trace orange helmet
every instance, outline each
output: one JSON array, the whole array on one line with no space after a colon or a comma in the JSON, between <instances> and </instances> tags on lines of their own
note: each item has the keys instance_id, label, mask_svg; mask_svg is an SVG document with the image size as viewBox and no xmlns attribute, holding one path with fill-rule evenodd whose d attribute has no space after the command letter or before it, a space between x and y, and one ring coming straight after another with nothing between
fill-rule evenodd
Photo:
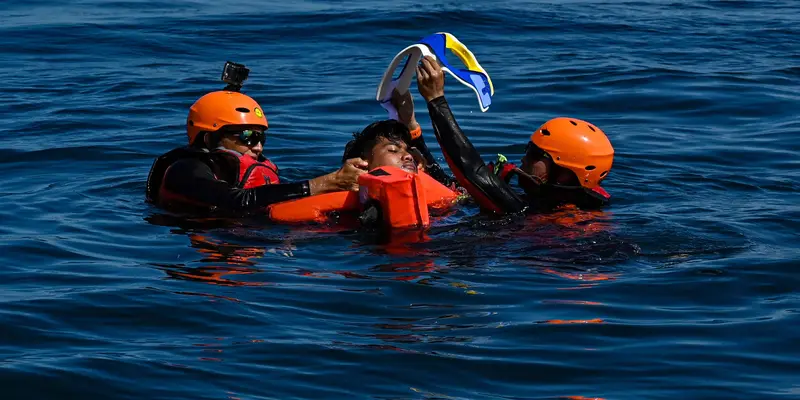
<instances>
[{"instance_id":1,"label":"orange helmet","mask_svg":"<svg viewBox=\"0 0 800 400\"><path fill-rule=\"evenodd\" d=\"M610 171L613 161L614 150L609 140L602 130L587 122L579 119L559 117L549 120L531 135L531 142L549 155L556 165L570 170L575 173L583 187L590 189L597 187Z\"/></svg>"},{"instance_id":2,"label":"orange helmet","mask_svg":"<svg viewBox=\"0 0 800 400\"><path fill-rule=\"evenodd\" d=\"M216 91L204 95L191 106L187 120L187 132L189 144L193 143L200 133L206 131L215 131L226 125L259 125L266 129L268 128L268 122L259 104L252 98L239 92L225 91Z\"/></svg>"}]
</instances>

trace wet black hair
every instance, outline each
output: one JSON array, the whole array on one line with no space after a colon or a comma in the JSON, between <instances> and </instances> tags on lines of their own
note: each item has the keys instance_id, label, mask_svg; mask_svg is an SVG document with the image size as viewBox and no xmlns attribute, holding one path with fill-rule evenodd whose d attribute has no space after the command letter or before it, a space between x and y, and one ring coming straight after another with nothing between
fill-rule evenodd
<instances>
[{"instance_id":1,"label":"wet black hair","mask_svg":"<svg viewBox=\"0 0 800 400\"><path fill-rule=\"evenodd\" d=\"M380 138L396 142L404 142L407 146L411 147L411 136L407 126L402 123L395 120L385 120L372 123L359 132L353 133L353 139L346 144L342 160L343 164L347 159L359 157L366 159Z\"/></svg>"}]
</instances>

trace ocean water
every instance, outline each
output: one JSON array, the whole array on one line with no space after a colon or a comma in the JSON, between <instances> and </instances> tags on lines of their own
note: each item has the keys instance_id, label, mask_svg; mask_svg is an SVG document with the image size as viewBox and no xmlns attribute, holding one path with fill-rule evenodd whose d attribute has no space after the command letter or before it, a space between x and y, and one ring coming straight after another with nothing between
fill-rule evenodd
<instances>
[{"instance_id":1,"label":"ocean water","mask_svg":"<svg viewBox=\"0 0 800 400\"><path fill-rule=\"evenodd\" d=\"M798 229L800 225L800 3L793 0L751 1L516 1L478 2L355 1L233 2L191 1L7 0L0 4L0 73L5 79L0 104L0 274L0 380L3 399L267 399L318 398L409 399L781 399L800 398L800 251ZM393 54L425 35L449 31L470 47L493 78L496 91L491 110L481 114L471 91L449 79L446 91L458 120L488 161L498 152L518 160L530 133L550 117L570 116L594 122L608 134L617 152L613 170L604 184L615 203L601 212L565 211L508 222L485 219L469 204L440 219L422 238L384 244L362 232L315 226L277 226L261 218L203 219L169 214L144 202L144 182L154 157L184 143L187 108L203 93L222 88L219 76L224 60L240 61L252 69L244 90L262 104L272 126L265 153L282 168L282 179L302 179L335 170L349 134L386 115L374 100L376 85ZM434 143L422 99L415 96L429 144Z\"/></svg>"}]
</instances>

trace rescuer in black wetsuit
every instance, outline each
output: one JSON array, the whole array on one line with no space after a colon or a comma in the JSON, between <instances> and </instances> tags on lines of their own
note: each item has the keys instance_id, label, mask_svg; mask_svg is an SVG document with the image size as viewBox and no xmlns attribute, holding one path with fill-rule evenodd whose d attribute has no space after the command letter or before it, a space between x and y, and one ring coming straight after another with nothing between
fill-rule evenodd
<instances>
[{"instance_id":1,"label":"rescuer in black wetsuit","mask_svg":"<svg viewBox=\"0 0 800 400\"><path fill-rule=\"evenodd\" d=\"M608 174L612 165L614 151L606 135L597 127L584 121L572 118L558 118L548 121L532 134L520 167L508 163L503 157L495 164L486 165L456 121L444 96L444 74L436 59L426 56L417 68L417 81L420 94L426 100L435 135L447 161L459 184L465 188L482 209L498 214L516 213L528 209L549 209L562 204L573 204L581 208L596 208L609 204L610 196L599 184ZM510 179L515 175L525 194L517 193L510 185Z\"/></svg>"},{"instance_id":2,"label":"rescuer in black wetsuit","mask_svg":"<svg viewBox=\"0 0 800 400\"><path fill-rule=\"evenodd\" d=\"M340 170L310 180L291 183L280 183L277 167L262 154L268 123L262 109L255 100L238 92L249 71L241 65L228 63L223 74L223 80L230 84L224 90L206 94L191 106L187 121L187 131L189 146L177 148L159 157L154 163L149 174L146 189L147 200L163 207L175 207L226 212L247 212L258 211L273 203L334 191L357 190L357 179L366 167L366 162L357 158L346 160Z\"/></svg>"}]
</instances>

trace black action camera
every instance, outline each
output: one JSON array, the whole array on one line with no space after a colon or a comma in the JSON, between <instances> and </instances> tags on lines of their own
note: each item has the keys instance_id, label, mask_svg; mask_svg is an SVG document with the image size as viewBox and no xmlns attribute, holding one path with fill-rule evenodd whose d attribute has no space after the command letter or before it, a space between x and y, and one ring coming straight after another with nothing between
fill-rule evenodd
<instances>
[{"instance_id":1,"label":"black action camera","mask_svg":"<svg viewBox=\"0 0 800 400\"><path fill-rule=\"evenodd\" d=\"M248 78L250 70L242 64L226 61L223 70L221 78L222 81L228 84L224 90L231 91L240 91L244 81Z\"/></svg>"}]
</instances>

